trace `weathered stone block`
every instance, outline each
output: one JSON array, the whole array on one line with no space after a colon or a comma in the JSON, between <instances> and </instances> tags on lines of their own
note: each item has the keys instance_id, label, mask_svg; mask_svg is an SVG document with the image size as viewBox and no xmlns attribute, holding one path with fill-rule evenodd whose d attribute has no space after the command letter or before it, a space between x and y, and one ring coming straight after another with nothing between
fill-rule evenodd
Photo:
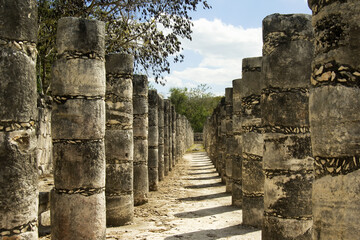
<instances>
[{"instance_id":1,"label":"weathered stone block","mask_svg":"<svg viewBox=\"0 0 360 240\"><path fill-rule=\"evenodd\" d=\"M243 195L242 188L242 184L240 183L235 182L235 180L234 180L232 188L232 205L238 207L242 207L243 202L242 199Z\"/></svg>"},{"instance_id":2,"label":"weathered stone block","mask_svg":"<svg viewBox=\"0 0 360 240\"><path fill-rule=\"evenodd\" d=\"M131 130L114 130L108 131L107 129L106 134L105 140L106 152L106 159L110 161L132 161L134 156L133 143L133 134Z\"/></svg>"},{"instance_id":3,"label":"weathered stone block","mask_svg":"<svg viewBox=\"0 0 360 240\"><path fill-rule=\"evenodd\" d=\"M2 166L0 169L0 182L1 186L0 191L0 225L4 230L6 229L11 230L22 225L27 224L33 221L37 218L38 205L37 178L37 163L35 157L34 150L36 147L36 137L34 129L30 129L26 130L21 130L10 132L0 132L0 165ZM31 232L31 228L27 230Z\"/></svg>"},{"instance_id":4,"label":"weathered stone block","mask_svg":"<svg viewBox=\"0 0 360 240\"><path fill-rule=\"evenodd\" d=\"M136 148L134 148L134 161L135 163L139 162L146 163L148 162L148 140L136 139L134 139L134 147L136 144Z\"/></svg>"},{"instance_id":5,"label":"weathered stone block","mask_svg":"<svg viewBox=\"0 0 360 240\"><path fill-rule=\"evenodd\" d=\"M359 170L358 170L346 175L328 176L323 177L314 181L313 187L317 191L313 191L312 200L314 204L313 207L314 225L313 234L313 239L328 239L332 240L339 239L354 239L358 238L358 225L356 223L359 216L360 208L359 204L360 198L360 177Z\"/></svg>"},{"instance_id":6,"label":"weathered stone block","mask_svg":"<svg viewBox=\"0 0 360 240\"><path fill-rule=\"evenodd\" d=\"M156 148L149 148L148 153L148 160L149 158L148 165L149 169L152 168L158 168L158 149ZM151 161L149 160L152 159Z\"/></svg>"},{"instance_id":7,"label":"weathered stone block","mask_svg":"<svg viewBox=\"0 0 360 240\"><path fill-rule=\"evenodd\" d=\"M262 158L257 159L259 160L254 160L243 158L242 173L243 180L242 183L242 189L245 195L256 195L263 194L264 190L264 175L263 171L262 166L263 165Z\"/></svg>"},{"instance_id":8,"label":"weathered stone block","mask_svg":"<svg viewBox=\"0 0 360 240\"><path fill-rule=\"evenodd\" d=\"M134 217L134 208L133 195L129 193L129 194L114 195L110 196L106 196L106 225L109 226L122 226L132 221Z\"/></svg>"},{"instance_id":9,"label":"weathered stone block","mask_svg":"<svg viewBox=\"0 0 360 240\"><path fill-rule=\"evenodd\" d=\"M265 138L264 148L267 150L264 153L264 157L266 160L264 163L264 169L275 169L279 170L300 171L312 171L314 168L314 160L311 156L311 140L309 134L286 135L280 134L267 134Z\"/></svg>"},{"instance_id":10,"label":"weathered stone block","mask_svg":"<svg viewBox=\"0 0 360 240\"><path fill-rule=\"evenodd\" d=\"M264 212L263 211L264 205L263 200L264 202L263 196L256 197L252 196L248 196L243 193L242 198L243 224L247 226L253 226L251 227L261 228L262 226L263 220L263 216Z\"/></svg>"},{"instance_id":11,"label":"weathered stone block","mask_svg":"<svg viewBox=\"0 0 360 240\"><path fill-rule=\"evenodd\" d=\"M320 156L327 157L333 156L338 157L351 154L351 156L360 155L360 114L360 100L358 97L360 93L360 89L356 88L351 88L339 85L337 86L326 86L319 88L315 88L311 90L310 101L310 120L312 128L312 144L314 156Z\"/></svg>"},{"instance_id":12,"label":"weathered stone block","mask_svg":"<svg viewBox=\"0 0 360 240\"><path fill-rule=\"evenodd\" d=\"M37 10L37 0L4 0L1 2L0 15L0 39L9 39L19 41L24 41L37 42L37 38L38 28L37 21L38 17Z\"/></svg>"},{"instance_id":13,"label":"weathered stone block","mask_svg":"<svg viewBox=\"0 0 360 240\"><path fill-rule=\"evenodd\" d=\"M287 42L281 44L269 55L263 57L263 61L262 70L266 81L266 85L270 86L274 88L297 88L306 87L309 85L309 81L311 74L311 64L313 57L313 44L311 41L312 38L307 39ZM311 23L309 21L307 24Z\"/></svg>"},{"instance_id":14,"label":"weathered stone block","mask_svg":"<svg viewBox=\"0 0 360 240\"><path fill-rule=\"evenodd\" d=\"M66 52L79 52L83 54L86 53L93 53L97 54L101 57L106 57L104 56L105 38L105 23L100 21L94 20L82 19L71 17L62 18L58 21L57 34L57 50L60 55Z\"/></svg>"},{"instance_id":15,"label":"weathered stone block","mask_svg":"<svg viewBox=\"0 0 360 240\"><path fill-rule=\"evenodd\" d=\"M106 71L109 73L131 74L133 74L134 66L134 59L133 55L127 54L115 53L117 54L110 54L106 55L105 62L106 60Z\"/></svg>"},{"instance_id":16,"label":"weathered stone block","mask_svg":"<svg viewBox=\"0 0 360 240\"><path fill-rule=\"evenodd\" d=\"M289 126L294 127L303 127L309 125L309 111L308 107L309 101L309 93L300 91L288 92L280 91L282 92L274 92L266 93L262 94L261 101L261 107L263 118L262 118L264 126L280 126L285 127Z\"/></svg>"},{"instance_id":17,"label":"weathered stone block","mask_svg":"<svg viewBox=\"0 0 360 240\"><path fill-rule=\"evenodd\" d=\"M134 116L133 122L134 126L135 126L133 132L134 130L134 136L135 136L148 139L148 123L147 118L148 120L147 114L145 115L140 115Z\"/></svg>"},{"instance_id":18,"label":"weathered stone block","mask_svg":"<svg viewBox=\"0 0 360 240\"><path fill-rule=\"evenodd\" d=\"M312 206L310 197L312 192L313 174L312 173L292 173L286 176L285 174L279 175L280 171L274 170L265 170L266 175L264 188L265 192L264 199L264 208L266 213L282 218L303 219L312 219Z\"/></svg>"},{"instance_id":19,"label":"weathered stone block","mask_svg":"<svg viewBox=\"0 0 360 240\"><path fill-rule=\"evenodd\" d=\"M148 180L148 167L147 163L143 163L139 164L140 163L134 163L134 176L141 176L141 178L139 177L134 177L134 183L133 181L134 187L134 205L136 206L141 205L148 202L149 181Z\"/></svg>"},{"instance_id":20,"label":"weathered stone block","mask_svg":"<svg viewBox=\"0 0 360 240\"><path fill-rule=\"evenodd\" d=\"M264 221L262 235L262 239L277 239L288 240L299 239L303 240L307 239L311 239L312 231L312 220L308 220L286 219L269 216L264 216Z\"/></svg>"},{"instance_id":21,"label":"weathered stone block","mask_svg":"<svg viewBox=\"0 0 360 240\"><path fill-rule=\"evenodd\" d=\"M247 154L250 154L255 155L261 157L263 156L264 144L264 137L262 133L254 132L245 132L243 133L242 134L242 139L244 139L244 141L241 141L242 147L242 151Z\"/></svg>"},{"instance_id":22,"label":"weathered stone block","mask_svg":"<svg viewBox=\"0 0 360 240\"><path fill-rule=\"evenodd\" d=\"M149 173L149 190L152 191L157 191L158 189L158 168L150 168L148 169Z\"/></svg>"},{"instance_id":23,"label":"weathered stone block","mask_svg":"<svg viewBox=\"0 0 360 240\"><path fill-rule=\"evenodd\" d=\"M4 121L28 122L37 116L37 110L36 106L37 104L36 81L36 75L35 62L28 56L19 51L15 51L10 49L0 48L0 70L1 74L0 79L0 119Z\"/></svg>"},{"instance_id":24,"label":"weathered stone block","mask_svg":"<svg viewBox=\"0 0 360 240\"><path fill-rule=\"evenodd\" d=\"M105 105L104 100L100 99L96 100L78 99L68 99L61 103L54 102L53 106L52 117L52 127L53 139L99 139L104 137L105 133Z\"/></svg>"},{"instance_id":25,"label":"weathered stone block","mask_svg":"<svg viewBox=\"0 0 360 240\"><path fill-rule=\"evenodd\" d=\"M105 186L105 156L104 141L83 141L78 143L72 142L53 142L54 162L54 175L55 187L59 189L65 189L69 190L83 188L100 188Z\"/></svg>"},{"instance_id":26,"label":"weathered stone block","mask_svg":"<svg viewBox=\"0 0 360 240\"><path fill-rule=\"evenodd\" d=\"M132 77L130 74L126 75L122 75L121 73L109 73L107 72L106 90L107 94L106 95L106 101L110 101L116 104L126 104L129 102L133 102L133 94ZM123 109L127 111L126 112L130 110L132 112L132 107L129 109L123 107L126 107L121 105L117 107L122 107L118 110L121 110Z\"/></svg>"},{"instance_id":27,"label":"weathered stone block","mask_svg":"<svg viewBox=\"0 0 360 240\"><path fill-rule=\"evenodd\" d=\"M51 221L52 225L51 234L54 239L84 240L93 239L106 239L106 229L105 222L106 224L105 193L103 192L89 196L84 196L80 194L60 194L53 191L51 193Z\"/></svg>"},{"instance_id":28,"label":"weathered stone block","mask_svg":"<svg viewBox=\"0 0 360 240\"><path fill-rule=\"evenodd\" d=\"M107 176L106 181L106 196L111 196L114 194L127 195L133 192L133 165L132 161L112 161L115 163L107 163L106 168L106 172Z\"/></svg>"},{"instance_id":29,"label":"weathered stone block","mask_svg":"<svg viewBox=\"0 0 360 240\"><path fill-rule=\"evenodd\" d=\"M88 59L83 59L77 58L71 59L61 58L56 61L52 69L52 82L51 86L53 95L69 95L78 96L76 95L85 96L105 96L105 64L102 60Z\"/></svg>"}]
</instances>

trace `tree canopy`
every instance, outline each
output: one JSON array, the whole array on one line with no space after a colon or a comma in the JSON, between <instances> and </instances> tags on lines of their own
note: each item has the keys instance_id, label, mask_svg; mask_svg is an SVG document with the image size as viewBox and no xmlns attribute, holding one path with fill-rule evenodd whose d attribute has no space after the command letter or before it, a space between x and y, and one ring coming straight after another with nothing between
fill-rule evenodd
<instances>
[{"instance_id":1,"label":"tree canopy","mask_svg":"<svg viewBox=\"0 0 360 240\"><path fill-rule=\"evenodd\" d=\"M208 116L210 116L222 97L216 97L211 93L207 91L210 89L206 84L202 84L194 88L189 89L187 88L171 88L170 91L171 94L169 98L171 102L175 107L177 113L181 114L187 117L193 128L195 132L202 132L204 123L205 123Z\"/></svg>"},{"instance_id":2,"label":"tree canopy","mask_svg":"<svg viewBox=\"0 0 360 240\"><path fill-rule=\"evenodd\" d=\"M192 27L190 12L196 11L199 6L205 9L210 9L207 0L37 0L39 11L39 35L38 48L39 52L38 67L38 83L47 85L47 80L50 70L51 64L54 60L56 51L55 41L57 22L61 17L70 16L102 20L106 23L106 46L107 52L119 52L133 54L136 62L135 69L153 76L157 82L164 83L163 74L170 72L170 61L178 62L183 60L184 56L180 52L182 51L180 38L191 39Z\"/></svg>"}]
</instances>

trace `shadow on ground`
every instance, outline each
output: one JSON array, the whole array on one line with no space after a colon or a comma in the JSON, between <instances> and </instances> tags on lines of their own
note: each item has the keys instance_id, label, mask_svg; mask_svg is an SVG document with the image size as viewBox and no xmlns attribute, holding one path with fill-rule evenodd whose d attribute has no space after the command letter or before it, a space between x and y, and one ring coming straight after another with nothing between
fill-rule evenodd
<instances>
[{"instance_id":1,"label":"shadow on ground","mask_svg":"<svg viewBox=\"0 0 360 240\"><path fill-rule=\"evenodd\" d=\"M180 198L176 200L185 201L198 201L214 199L218 198L227 197L231 195L231 194L224 192L222 193L218 193L206 195L196 196L192 197Z\"/></svg>"},{"instance_id":2,"label":"shadow on ground","mask_svg":"<svg viewBox=\"0 0 360 240\"><path fill-rule=\"evenodd\" d=\"M231 212L239 210L238 208L231 206L217 206L219 207L208 208L195 211L186 212L180 213L175 214L174 216L180 218L199 218L209 216L213 216L219 214L225 213L227 212Z\"/></svg>"},{"instance_id":3,"label":"shadow on ground","mask_svg":"<svg viewBox=\"0 0 360 240\"><path fill-rule=\"evenodd\" d=\"M213 174L218 172L214 171L211 171L209 172L202 172L192 173L188 173L188 175L198 175Z\"/></svg>"},{"instance_id":4,"label":"shadow on ground","mask_svg":"<svg viewBox=\"0 0 360 240\"><path fill-rule=\"evenodd\" d=\"M200 181L211 180L220 179L220 177L218 176L212 176L210 177L206 177L190 178L184 178L185 180L189 180Z\"/></svg>"},{"instance_id":5,"label":"shadow on ground","mask_svg":"<svg viewBox=\"0 0 360 240\"><path fill-rule=\"evenodd\" d=\"M216 182L218 183L210 183L206 184L194 185L185 186L184 188L189 189L193 189L206 188L219 187L224 186L224 184L220 182Z\"/></svg>"},{"instance_id":6,"label":"shadow on ground","mask_svg":"<svg viewBox=\"0 0 360 240\"><path fill-rule=\"evenodd\" d=\"M184 239L199 240L216 239L227 238L233 236L238 236L247 234L252 232L259 231L255 228L251 229L251 228L240 225L236 225L228 227L224 228L218 229L213 229L203 230L192 232L170 236L165 238L165 240L175 240Z\"/></svg>"}]
</instances>

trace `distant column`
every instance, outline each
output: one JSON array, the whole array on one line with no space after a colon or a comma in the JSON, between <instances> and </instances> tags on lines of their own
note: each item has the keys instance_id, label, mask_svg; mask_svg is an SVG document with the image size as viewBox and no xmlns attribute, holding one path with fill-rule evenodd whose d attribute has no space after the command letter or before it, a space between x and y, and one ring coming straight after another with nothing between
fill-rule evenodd
<instances>
[{"instance_id":1,"label":"distant column","mask_svg":"<svg viewBox=\"0 0 360 240\"><path fill-rule=\"evenodd\" d=\"M168 116L168 120L169 136L168 134L169 142L169 171L172 171L174 165L173 164L173 153L172 155L173 149L173 139L172 130L173 126L172 121L173 116L172 115L172 109L173 107L170 100L169 105L169 107L168 112L169 110Z\"/></svg>"},{"instance_id":2,"label":"distant column","mask_svg":"<svg viewBox=\"0 0 360 240\"><path fill-rule=\"evenodd\" d=\"M311 200L313 176L313 159L311 155L308 108L309 94L308 90L313 52L311 20L311 16L302 14L286 15L275 14L266 17L263 21L263 34L264 42L262 71L264 75L265 87L262 92L261 100L262 120L265 128L264 141L263 164L265 176L264 195L264 223L262 231L262 239L310 239L312 227L312 205Z\"/></svg>"},{"instance_id":3,"label":"distant column","mask_svg":"<svg viewBox=\"0 0 360 240\"><path fill-rule=\"evenodd\" d=\"M163 98L159 95L158 96L158 128L159 134L158 153L158 165L159 181L165 180L164 179L165 174L164 155L164 102Z\"/></svg>"},{"instance_id":4,"label":"distant column","mask_svg":"<svg viewBox=\"0 0 360 240\"><path fill-rule=\"evenodd\" d=\"M148 121L149 125L148 138L148 166L149 188L150 191L156 191L158 188L158 180L159 182L158 173L158 143L159 139L158 120L158 95L156 90L149 90L148 94L149 112Z\"/></svg>"},{"instance_id":5,"label":"distant column","mask_svg":"<svg viewBox=\"0 0 360 240\"><path fill-rule=\"evenodd\" d=\"M105 136L106 158L106 211L107 225L112 226L121 226L133 220L134 203L133 202L133 110L132 106L133 102L132 90L133 72L133 65L134 63L133 56L125 54L111 54L106 56L106 132Z\"/></svg>"},{"instance_id":6,"label":"distant column","mask_svg":"<svg viewBox=\"0 0 360 240\"><path fill-rule=\"evenodd\" d=\"M169 125L169 121L170 105L170 101L169 99L165 99L164 102L164 174L166 177L169 173L170 157L169 152L170 154L170 144Z\"/></svg>"},{"instance_id":7,"label":"distant column","mask_svg":"<svg viewBox=\"0 0 360 240\"><path fill-rule=\"evenodd\" d=\"M227 147L227 126L226 111L227 113L226 106L226 97L223 97L221 102L220 111L220 142L219 140L220 148L220 153L221 155L219 161L220 159L219 166L219 171L222 183L226 184L226 159L227 151L226 153Z\"/></svg>"},{"instance_id":8,"label":"distant column","mask_svg":"<svg viewBox=\"0 0 360 240\"><path fill-rule=\"evenodd\" d=\"M243 224L246 225L261 228L263 219L264 203L264 184L263 161L263 149L264 147L263 134L261 126L261 110L260 105L261 91L263 88L263 80L261 75L262 57L258 57L256 58L244 58L242 62L242 71L241 92L242 100L241 98L242 109L241 116L242 138L242 180L243 202L242 206L243 210Z\"/></svg>"},{"instance_id":9,"label":"distant column","mask_svg":"<svg viewBox=\"0 0 360 240\"><path fill-rule=\"evenodd\" d=\"M313 12L312 24L315 36L315 55L312 68L310 99L310 118L312 149L315 160L315 176L312 199L314 224L313 229L313 239L321 240L350 239L359 239L360 233L359 223L360 219L360 147L360 91L359 87L360 79L360 44L359 40L360 32L360 2L356 0L341 1L339 0L329 1L309 0L309 5Z\"/></svg>"},{"instance_id":10,"label":"distant column","mask_svg":"<svg viewBox=\"0 0 360 240\"><path fill-rule=\"evenodd\" d=\"M177 146L176 131L177 125L176 127L177 121L177 115L176 113L175 106L173 105L171 110L172 114L172 158L173 168L176 164L177 162Z\"/></svg>"},{"instance_id":11,"label":"distant column","mask_svg":"<svg viewBox=\"0 0 360 240\"><path fill-rule=\"evenodd\" d=\"M232 190L233 181L232 176L232 164L234 156L234 153L236 146L234 142L232 121L233 107L233 88L226 88L225 91L226 116L225 121L226 127L225 158L225 165L226 187L226 192L232 193Z\"/></svg>"},{"instance_id":12,"label":"distant column","mask_svg":"<svg viewBox=\"0 0 360 240\"><path fill-rule=\"evenodd\" d=\"M182 120L181 115L177 113L176 116L176 149L177 149L176 153L176 157L177 161L179 161L181 160L182 152L181 141L182 143L181 137L182 139L182 132L183 134L181 127L182 129Z\"/></svg>"},{"instance_id":13,"label":"distant column","mask_svg":"<svg viewBox=\"0 0 360 240\"><path fill-rule=\"evenodd\" d=\"M133 86L133 100L134 142L134 205L136 206L144 204L148 202L149 181L148 172L148 81L147 76L143 75L134 75Z\"/></svg>"},{"instance_id":14,"label":"distant column","mask_svg":"<svg viewBox=\"0 0 360 240\"><path fill-rule=\"evenodd\" d=\"M105 26L104 22L67 17L59 20L57 31L57 43L58 59L53 67L52 86L52 92L54 101L52 115L52 126L54 161L54 177L55 187L51 194L51 229L52 239L105 239L106 231L105 186L105 146L104 142L105 128L105 104L104 100L105 94Z\"/></svg>"},{"instance_id":15,"label":"distant column","mask_svg":"<svg viewBox=\"0 0 360 240\"><path fill-rule=\"evenodd\" d=\"M232 206L242 207L242 198L243 194L242 189L242 138L241 133L242 135L241 120L241 102L242 94L241 96L242 80L240 79L236 79L232 81L233 89L233 119L232 124L235 148L234 149L234 155L232 165L232 177L233 181L232 192Z\"/></svg>"},{"instance_id":16,"label":"distant column","mask_svg":"<svg viewBox=\"0 0 360 240\"><path fill-rule=\"evenodd\" d=\"M37 219L38 209L38 193L37 184L38 172L35 154L36 146L36 128L35 124L37 117L36 67L37 15L37 2L33 0L1 0L0 5L0 238L7 239L24 239L33 240L38 239Z\"/></svg>"}]
</instances>

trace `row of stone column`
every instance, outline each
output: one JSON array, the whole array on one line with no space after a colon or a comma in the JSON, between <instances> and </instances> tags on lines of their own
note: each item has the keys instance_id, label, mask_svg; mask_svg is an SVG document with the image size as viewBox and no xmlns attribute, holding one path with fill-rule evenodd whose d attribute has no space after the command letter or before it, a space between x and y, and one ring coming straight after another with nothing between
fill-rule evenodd
<instances>
[{"instance_id":1,"label":"row of stone column","mask_svg":"<svg viewBox=\"0 0 360 240\"><path fill-rule=\"evenodd\" d=\"M172 111L168 112L163 99L153 90L148 91L147 77L133 75L133 57L125 54L115 54L105 55L105 23L94 20L87 20L68 17L59 20L57 36L57 59L52 70L52 95L53 99L52 120L52 131L55 186L51 193L51 209L52 239L106 239L106 225L119 226L132 220L134 203L139 204L146 202L148 190L157 190L158 184L192 143L193 132L189 123L185 117L175 113L174 107L166 100ZM9 0L1 3L0 17L3 27L0 32L0 93L0 160L2 167L0 171L0 238L19 239L37 239L38 191L37 192L38 166L36 159L38 118L37 114L36 67L37 6L35 0ZM165 162L164 149L175 154ZM165 114L171 113L174 118L165 118ZM164 136L165 126L171 135ZM172 146L165 138L173 140Z\"/></svg>"},{"instance_id":2,"label":"row of stone column","mask_svg":"<svg viewBox=\"0 0 360 240\"><path fill-rule=\"evenodd\" d=\"M262 239L354 239L359 235L360 229L357 225L359 218L359 160L357 147L360 143L358 133L360 116L357 105L360 72L359 55L360 44L356 36L360 36L358 12L360 8L359 1L322 1L308 0L314 16L300 14L285 15L275 14L266 17L263 21L263 57L242 59L242 78L233 81L232 96L232 103L229 103L230 89L226 89L225 97L219 104L205 125L204 132L204 147L227 185L227 192L231 188L233 205L243 208L242 220L244 225L254 226L262 229ZM227 108L232 105L232 113L229 118ZM224 126L232 119L232 128Z\"/></svg>"}]
</instances>

